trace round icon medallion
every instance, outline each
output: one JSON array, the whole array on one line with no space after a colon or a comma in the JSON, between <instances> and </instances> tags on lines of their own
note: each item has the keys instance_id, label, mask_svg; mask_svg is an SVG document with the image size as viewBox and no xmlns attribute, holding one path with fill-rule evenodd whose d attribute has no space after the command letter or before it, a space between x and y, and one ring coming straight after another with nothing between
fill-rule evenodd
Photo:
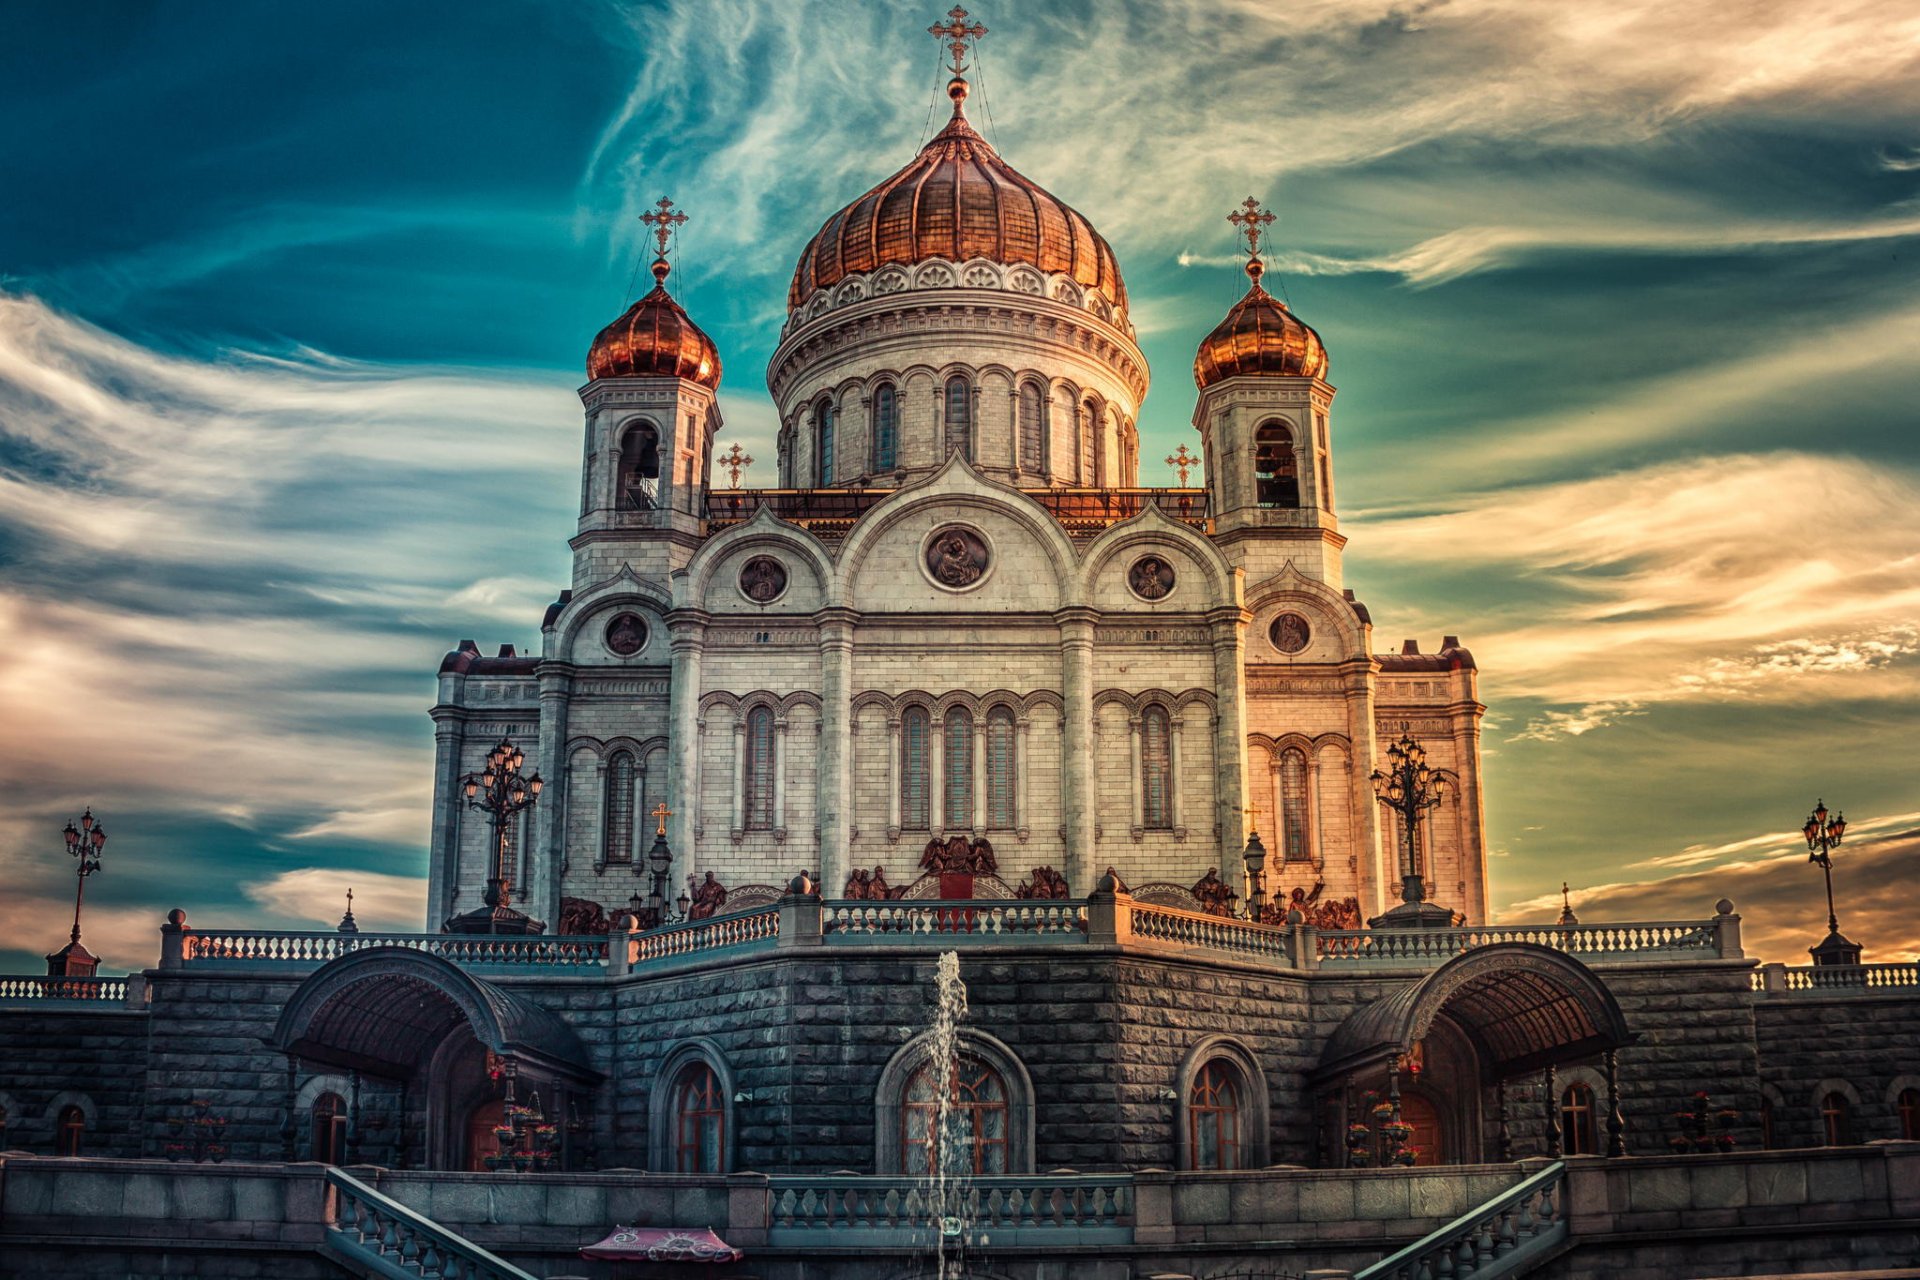
<instances>
[{"instance_id":1,"label":"round icon medallion","mask_svg":"<svg viewBox=\"0 0 1920 1280\"><path fill-rule=\"evenodd\" d=\"M926 543L924 561L926 571L936 584L951 590L959 591L971 588L984 579L991 564L991 553L985 540L975 529L959 525L949 525L936 530Z\"/></svg>"},{"instance_id":2,"label":"round icon medallion","mask_svg":"<svg viewBox=\"0 0 1920 1280\"><path fill-rule=\"evenodd\" d=\"M1284 654L1297 654L1306 648L1311 638L1311 630L1306 619L1296 613L1283 613L1276 617L1270 627L1270 638L1275 648Z\"/></svg>"},{"instance_id":3,"label":"round icon medallion","mask_svg":"<svg viewBox=\"0 0 1920 1280\"><path fill-rule=\"evenodd\" d=\"M620 657L630 657L639 652L646 644L648 632L645 622L638 616L632 613L620 613L608 624L605 634L605 644L609 651Z\"/></svg>"},{"instance_id":4,"label":"round icon medallion","mask_svg":"<svg viewBox=\"0 0 1920 1280\"><path fill-rule=\"evenodd\" d=\"M783 563L770 556L755 556L746 562L740 573L739 580L740 591L750 600L759 604L770 603L783 595L788 583L788 575Z\"/></svg>"},{"instance_id":5,"label":"round icon medallion","mask_svg":"<svg viewBox=\"0 0 1920 1280\"><path fill-rule=\"evenodd\" d=\"M1150 554L1138 558L1129 569L1128 580L1131 590L1142 599L1153 601L1164 599L1172 590L1176 580L1174 569L1168 560L1158 555Z\"/></svg>"}]
</instances>

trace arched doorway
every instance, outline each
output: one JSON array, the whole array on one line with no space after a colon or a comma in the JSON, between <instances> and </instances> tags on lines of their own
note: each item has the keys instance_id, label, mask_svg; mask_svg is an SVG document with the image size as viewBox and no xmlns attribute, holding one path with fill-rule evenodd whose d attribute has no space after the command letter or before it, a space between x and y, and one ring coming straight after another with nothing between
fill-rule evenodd
<instances>
[{"instance_id":1,"label":"arched doorway","mask_svg":"<svg viewBox=\"0 0 1920 1280\"><path fill-rule=\"evenodd\" d=\"M592 1110L586 1103L601 1078L576 1035L558 1016L524 998L476 978L443 959L411 948L373 947L331 961L306 979L291 997L270 1039L296 1069L319 1066L345 1073L350 1083L341 1130L339 1159L348 1162L374 1157L423 1162L429 1168L464 1169L487 1154L472 1139L477 1110L504 1097L508 1086L517 1084L522 1103L538 1095L547 1116L562 1117ZM572 1125L559 1125L558 1167L567 1168Z\"/></svg>"},{"instance_id":2,"label":"arched doorway","mask_svg":"<svg viewBox=\"0 0 1920 1280\"><path fill-rule=\"evenodd\" d=\"M1533 944L1509 943L1478 949L1456 957L1430 974L1357 1010L1329 1038L1311 1082L1322 1099L1323 1147L1331 1164L1408 1163L1468 1163L1511 1156L1506 1081L1565 1064L1601 1058L1608 1064L1609 1095L1600 1102L1606 1115L1603 1148L1620 1146L1621 1129L1613 1084L1614 1053L1633 1038L1610 991L1588 967L1560 952ZM1549 1086L1539 1092L1551 1114L1550 1133L1559 1134L1558 1092ZM1481 1108L1488 1089L1501 1101Z\"/></svg>"},{"instance_id":3,"label":"arched doorway","mask_svg":"<svg viewBox=\"0 0 1920 1280\"><path fill-rule=\"evenodd\" d=\"M473 1106L467 1113L464 1150L466 1170L472 1172L488 1170L487 1158L499 1155L500 1139L495 1130L503 1126L505 1116L505 1104L503 1099L490 1099Z\"/></svg>"}]
</instances>

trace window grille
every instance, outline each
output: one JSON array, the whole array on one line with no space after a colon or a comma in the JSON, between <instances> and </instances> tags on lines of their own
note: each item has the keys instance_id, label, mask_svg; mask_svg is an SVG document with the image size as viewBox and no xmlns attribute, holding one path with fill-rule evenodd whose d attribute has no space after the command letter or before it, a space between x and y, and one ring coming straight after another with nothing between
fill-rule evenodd
<instances>
[{"instance_id":1,"label":"window grille","mask_svg":"<svg viewBox=\"0 0 1920 1280\"><path fill-rule=\"evenodd\" d=\"M1308 800L1306 760L1299 751L1287 751L1281 757L1282 832L1283 862L1306 862L1311 860L1308 844Z\"/></svg>"},{"instance_id":2,"label":"window grille","mask_svg":"<svg viewBox=\"0 0 1920 1280\"><path fill-rule=\"evenodd\" d=\"M974 787L972 752L973 722L970 714L965 708L955 708L946 715L944 722L944 770L945 804L943 821L946 828L971 828Z\"/></svg>"},{"instance_id":3,"label":"window grille","mask_svg":"<svg viewBox=\"0 0 1920 1280\"><path fill-rule=\"evenodd\" d=\"M874 393L874 467L876 471L887 471L896 467L898 420L897 392L891 384L882 384Z\"/></svg>"},{"instance_id":4,"label":"window grille","mask_svg":"<svg viewBox=\"0 0 1920 1280\"><path fill-rule=\"evenodd\" d=\"M1564 1153L1568 1155L1590 1155L1597 1153L1594 1096L1591 1086L1576 1082L1564 1090L1561 1101L1561 1128Z\"/></svg>"},{"instance_id":5,"label":"window grille","mask_svg":"<svg viewBox=\"0 0 1920 1280\"><path fill-rule=\"evenodd\" d=\"M1820 1110L1824 1134L1824 1145L1831 1146L1852 1145L1850 1102L1844 1094L1834 1090L1822 1098Z\"/></svg>"},{"instance_id":6,"label":"window grille","mask_svg":"<svg viewBox=\"0 0 1920 1280\"><path fill-rule=\"evenodd\" d=\"M774 787L773 766L773 712L762 705L749 712L746 729L746 760L745 825L748 830L766 830L772 828Z\"/></svg>"},{"instance_id":7,"label":"window grille","mask_svg":"<svg viewBox=\"0 0 1920 1280\"><path fill-rule=\"evenodd\" d=\"M924 707L910 707L902 715L900 780L901 790L901 819L904 829L925 830L929 828L929 760L930 716Z\"/></svg>"},{"instance_id":8,"label":"window grille","mask_svg":"<svg viewBox=\"0 0 1920 1280\"><path fill-rule=\"evenodd\" d=\"M917 1069L907 1084L902 1127L902 1167L909 1176L929 1176L936 1168L950 1175L971 1176L1005 1175L1008 1171L1008 1103L1004 1083L996 1072L980 1060L964 1056L955 1058L946 1079L948 1103L943 1117L939 1097L942 1075L931 1061Z\"/></svg>"},{"instance_id":9,"label":"window grille","mask_svg":"<svg viewBox=\"0 0 1920 1280\"><path fill-rule=\"evenodd\" d=\"M676 1138L676 1170L681 1173L724 1173L725 1102L715 1071L705 1063L693 1063L682 1070L676 1080L673 1096Z\"/></svg>"},{"instance_id":10,"label":"window grille","mask_svg":"<svg viewBox=\"0 0 1920 1280\"><path fill-rule=\"evenodd\" d=\"M1240 1167L1239 1116L1237 1073L1226 1063L1217 1059L1207 1063L1196 1077L1189 1100L1189 1114L1191 1161L1193 1170L1232 1170Z\"/></svg>"},{"instance_id":11,"label":"window grille","mask_svg":"<svg viewBox=\"0 0 1920 1280\"><path fill-rule=\"evenodd\" d=\"M819 485L826 486L835 483L835 418L832 404L822 402L816 410L817 448L817 473Z\"/></svg>"},{"instance_id":12,"label":"window grille","mask_svg":"<svg viewBox=\"0 0 1920 1280\"><path fill-rule=\"evenodd\" d=\"M609 759L606 776L604 861L608 863L630 863L633 855L635 800L635 764L632 754L626 751L618 751Z\"/></svg>"},{"instance_id":13,"label":"window grille","mask_svg":"<svg viewBox=\"0 0 1920 1280\"><path fill-rule=\"evenodd\" d=\"M1046 400L1038 384L1029 381L1021 387L1018 404L1020 451L1020 466L1023 471L1037 473L1044 471L1044 437L1046 413Z\"/></svg>"},{"instance_id":14,"label":"window grille","mask_svg":"<svg viewBox=\"0 0 1920 1280\"><path fill-rule=\"evenodd\" d=\"M1141 716L1142 824L1149 829L1166 829L1171 826L1170 765L1170 721L1165 708L1150 705Z\"/></svg>"},{"instance_id":15,"label":"window grille","mask_svg":"<svg viewBox=\"0 0 1920 1280\"><path fill-rule=\"evenodd\" d=\"M994 829L1011 829L1016 825L1015 800L1016 763L1015 759L1016 735L1014 716L1011 710L1003 706L994 709L988 716L986 731L987 803L987 826Z\"/></svg>"}]
</instances>

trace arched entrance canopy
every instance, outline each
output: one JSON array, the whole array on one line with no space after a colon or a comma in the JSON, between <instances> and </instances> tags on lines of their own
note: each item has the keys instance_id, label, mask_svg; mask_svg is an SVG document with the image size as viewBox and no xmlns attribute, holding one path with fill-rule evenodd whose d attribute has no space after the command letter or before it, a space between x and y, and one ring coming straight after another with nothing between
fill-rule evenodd
<instances>
[{"instance_id":1,"label":"arched entrance canopy","mask_svg":"<svg viewBox=\"0 0 1920 1280\"><path fill-rule=\"evenodd\" d=\"M1561 952L1535 944L1511 943L1477 949L1452 959L1430 975L1356 1011L1332 1034L1313 1079L1320 1084L1385 1066L1424 1039L1442 1012L1475 1046L1484 1078L1490 1082L1619 1048L1633 1039L1612 993L1587 966Z\"/></svg>"},{"instance_id":2,"label":"arched entrance canopy","mask_svg":"<svg viewBox=\"0 0 1920 1280\"><path fill-rule=\"evenodd\" d=\"M593 1085L601 1078L573 1030L555 1014L519 996L475 978L440 957L404 947L375 947L353 952L321 967L304 981L287 1004L269 1040L275 1047L309 1062L400 1080L408 1079L462 1023L485 1049L551 1076Z\"/></svg>"}]
</instances>

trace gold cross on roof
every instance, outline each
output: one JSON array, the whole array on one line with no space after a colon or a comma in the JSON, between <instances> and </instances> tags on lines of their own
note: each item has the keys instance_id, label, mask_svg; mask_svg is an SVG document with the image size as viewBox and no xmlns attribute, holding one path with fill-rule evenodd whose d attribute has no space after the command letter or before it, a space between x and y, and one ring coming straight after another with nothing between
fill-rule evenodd
<instances>
[{"instance_id":1,"label":"gold cross on roof","mask_svg":"<svg viewBox=\"0 0 1920 1280\"><path fill-rule=\"evenodd\" d=\"M660 801L649 814L657 819L657 829L656 834L664 836L666 832L666 818L672 816L674 811L670 810L664 801Z\"/></svg>"},{"instance_id":2,"label":"gold cross on roof","mask_svg":"<svg viewBox=\"0 0 1920 1280\"><path fill-rule=\"evenodd\" d=\"M732 488L738 489L741 471L753 463L754 459L743 452L739 444L735 442L730 447L729 452L719 455L717 460L730 475Z\"/></svg>"},{"instance_id":3,"label":"gold cross on roof","mask_svg":"<svg viewBox=\"0 0 1920 1280\"><path fill-rule=\"evenodd\" d=\"M1258 258L1259 242L1264 228L1275 221L1275 215L1261 207L1254 197L1249 196L1236 211L1229 213L1227 220L1238 227L1247 240L1249 256Z\"/></svg>"},{"instance_id":4,"label":"gold cross on roof","mask_svg":"<svg viewBox=\"0 0 1920 1280\"><path fill-rule=\"evenodd\" d=\"M1167 457L1166 463L1177 470L1179 486L1183 488L1187 487L1189 470L1201 459L1191 454L1183 442L1174 454Z\"/></svg>"},{"instance_id":5,"label":"gold cross on roof","mask_svg":"<svg viewBox=\"0 0 1920 1280\"><path fill-rule=\"evenodd\" d=\"M688 220L687 215L675 209L672 199L663 196L651 210L640 215L639 220L648 225L657 242L659 255L664 257L669 239L677 228Z\"/></svg>"},{"instance_id":6,"label":"gold cross on roof","mask_svg":"<svg viewBox=\"0 0 1920 1280\"><path fill-rule=\"evenodd\" d=\"M929 33L949 47L951 61L948 69L956 76L961 74L967 69L964 59L970 42L975 42L989 31L979 22L968 24L969 13L963 8L957 5L948 12L946 24L936 23L928 29Z\"/></svg>"}]
</instances>

